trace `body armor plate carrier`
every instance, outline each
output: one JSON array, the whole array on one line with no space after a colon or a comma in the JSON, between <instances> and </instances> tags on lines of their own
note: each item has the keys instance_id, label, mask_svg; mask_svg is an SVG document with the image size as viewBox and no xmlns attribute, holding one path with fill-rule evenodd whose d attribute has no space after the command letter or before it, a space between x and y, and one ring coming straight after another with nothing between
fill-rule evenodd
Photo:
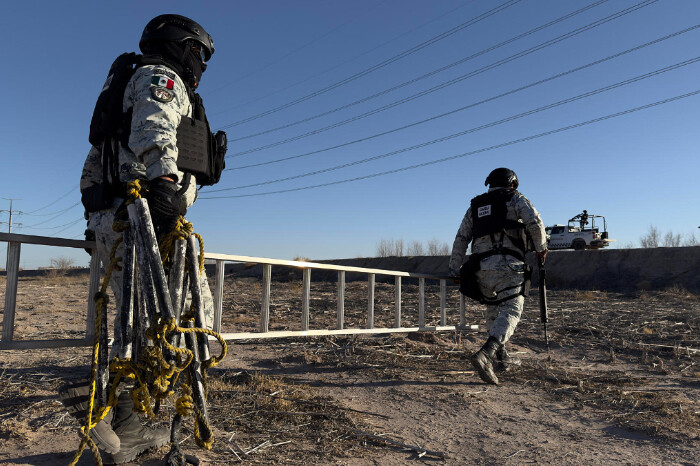
<instances>
[{"instance_id":1,"label":"body armor plate carrier","mask_svg":"<svg viewBox=\"0 0 700 466\"><path fill-rule=\"evenodd\" d=\"M104 86L97 100L90 125L89 142L102 151L103 179L102 183L83 190L82 201L87 212L92 212L111 207L114 197L124 197L125 189L118 177L118 144L127 147L131 128L131 109L124 113L122 109L125 88L138 67L146 65L163 65L172 68L172 64L158 56L143 56L132 53L123 53L113 62ZM193 107L193 119L183 116L177 130L177 136L179 156L177 163L179 169L187 174L195 175L199 185L212 185L218 182L225 165L224 159L226 151L226 135L222 130L212 135L200 96L189 89L188 94Z\"/></svg>"},{"instance_id":2,"label":"body armor plate carrier","mask_svg":"<svg viewBox=\"0 0 700 466\"><path fill-rule=\"evenodd\" d=\"M519 295L526 295L529 290L529 282L531 275L531 268L525 264L525 281L523 285L514 288L519 288L516 292L501 299L491 299L483 295L479 286L476 272L480 271L480 264L483 259L498 254L512 256L524 262L527 246L520 233L524 226L523 222L507 219L507 204L518 191L511 189L498 189L480 195L471 200L472 225L473 238L479 238L485 236L490 236L493 249L480 253L471 254L468 260L460 270L460 291L466 296L485 304L495 305ZM517 249L503 247L503 240L507 236ZM518 237L507 235L506 230L518 230ZM506 288L497 292L507 291Z\"/></svg>"}]
</instances>

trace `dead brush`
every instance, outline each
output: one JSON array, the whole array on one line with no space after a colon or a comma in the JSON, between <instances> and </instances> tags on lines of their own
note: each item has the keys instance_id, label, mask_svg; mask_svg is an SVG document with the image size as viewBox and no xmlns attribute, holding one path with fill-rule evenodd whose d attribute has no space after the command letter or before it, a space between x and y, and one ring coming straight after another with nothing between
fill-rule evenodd
<instances>
[{"instance_id":1,"label":"dead brush","mask_svg":"<svg viewBox=\"0 0 700 466\"><path fill-rule=\"evenodd\" d=\"M301 295L303 291L303 281L296 281L292 283L291 283L289 287L289 291L295 296L301 296Z\"/></svg>"},{"instance_id":2,"label":"dead brush","mask_svg":"<svg viewBox=\"0 0 700 466\"><path fill-rule=\"evenodd\" d=\"M691 292L681 285L679 284L675 284L670 287L662 291L662 294L672 298L683 299L698 299L698 295Z\"/></svg>"},{"instance_id":3,"label":"dead brush","mask_svg":"<svg viewBox=\"0 0 700 466\"><path fill-rule=\"evenodd\" d=\"M46 277L48 284L56 286L65 285L67 281L66 278L66 274L67 270L63 269L53 268L49 268L51 269L46 269L45 277Z\"/></svg>"},{"instance_id":4,"label":"dead brush","mask_svg":"<svg viewBox=\"0 0 700 466\"><path fill-rule=\"evenodd\" d=\"M306 385L291 383L281 378L263 374L246 372L213 371L209 379L211 405L217 408L210 411L211 422L224 432L232 433L229 438L229 445L238 455L260 464L308 464L325 463L332 458L343 457L347 452L357 448L360 439L351 429L362 428L353 409L340 407L335 400L320 394L318 390ZM362 451L354 450L353 456L370 454L369 450ZM304 461L299 461L299 456L303 451L306 456ZM313 445L312 450L305 449L304 444ZM310 457L308 451L314 452Z\"/></svg>"},{"instance_id":5,"label":"dead brush","mask_svg":"<svg viewBox=\"0 0 700 466\"><path fill-rule=\"evenodd\" d=\"M603 300L607 299L607 292L603 291L589 290L574 290L572 298L576 301L590 301Z\"/></svg>"},{"instance_id":6,"label":"dead brush","mask_svg":"<svg viewBox=\"0 0 700 466\"><path fill-rule=\"evenodd\" d=\"M642 432L672 440L694 439L700 437L700 428L697 421L697 412L694 408L694 401L678 391L647 388L647 379L631 376L623 371L611 371L604 375L584 370L575 370L545 362L526 363L517 374L518 378L537 383L557 399L601 409L607 419L625 429ZM663 360L658 363L663 368Z\"/></svg>"}]
</instances>

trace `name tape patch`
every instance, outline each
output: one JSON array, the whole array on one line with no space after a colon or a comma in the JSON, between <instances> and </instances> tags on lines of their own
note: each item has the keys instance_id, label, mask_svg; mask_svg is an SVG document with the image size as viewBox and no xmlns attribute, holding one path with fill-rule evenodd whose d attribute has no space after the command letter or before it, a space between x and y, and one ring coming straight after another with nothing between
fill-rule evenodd
<instances>
[{"instance_id":1,"label":"name tape patch","mask_svg":"<svg viewBox=\"0 0 700 466\"><path fill-rule=\"evenodd\" d=\"M483 206L478 208L478 212L477 214L478 218L491 215L491 205L486 205L488 206Z\"/></svg>"}]
</instances>

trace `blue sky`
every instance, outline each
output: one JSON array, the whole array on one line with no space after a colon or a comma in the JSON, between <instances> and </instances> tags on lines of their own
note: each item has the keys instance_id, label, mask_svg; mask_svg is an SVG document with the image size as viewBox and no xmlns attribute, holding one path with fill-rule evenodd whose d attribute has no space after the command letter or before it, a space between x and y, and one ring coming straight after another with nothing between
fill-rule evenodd
<instances>
[{"instance_id":1,"label":"blue sky","mask_svg":"<svg viewBox=\"0 0 700 466\"><path fill-rule=\"evenodd\" d=\"M700 23L700 2L693 0L628 1L492 0L356 0L236 1L163 2L14 2L4 5L0 23L10 44L2 48L4 109L0 117L0 198L14 198L18 233L81 239L84 228L77 184L88 147L87 134L94 103L112 60L122 52L136 51L143 26L158 13L179 13L197 20L213 35L216 51L199 86L213 129L225 128L230 138L227 170L218 186L203 189L187 216L204 238L207 251L279 258L303 256L315 259L372 256L381 238L426 241L436 238L451 245L470 198L484 191L483 181L491 169L504 165L518 172L521 190L535 204L546 224L562 223L582 210L606 216L611 237L620 245L635 244L651 225L685 235L697 233L698 124L700 95L693 95L581 126L575 125L700 91L700 27L686 31ZM51 257L70 256L81 266L89 260L83 251L24 246L21 267L47 266ZM379 176L375 175L430 162L435 163ZM632 49L676 33L680 34L637 49ZM9 209L9 201L0 199L0 209ZM359 161L399 151L372 161Z\"/></svg>"}]
</instances>

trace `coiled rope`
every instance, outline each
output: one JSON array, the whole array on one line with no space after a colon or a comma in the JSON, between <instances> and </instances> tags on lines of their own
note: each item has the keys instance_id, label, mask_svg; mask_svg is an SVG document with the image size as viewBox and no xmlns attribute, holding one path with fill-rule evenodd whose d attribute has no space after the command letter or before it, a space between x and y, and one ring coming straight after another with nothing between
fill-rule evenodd
<instances>
[{"instance_id":1,"label":"coiled rope","mask_svg":"<svg viewBox=\"0 0 700 466\"><path fill-rule=\"evenodd\" d=\"M136 386L130 391L135 411L151 418L156 416L151 406L154 399L158 403L174 393L171 387L175 387L181 372L189 366L194 356L191 350L172 346L166 337L170 333L177 332L183 335L189 333L210 335L216 338L222 349L220 354L202 363L202 380L207 394L206 370L219 364L227 355L227 344L220 334L209 329L196 327L181 328L173 318L165 319L159 314L145 332L154 345L143 347L138 362L128 358L114 358L109 367L110 372L114 372L115 376L109 391L107 406L100 408L94 418L98 357L100 346L99 336L101 331L103 313L109 301L107 289L112 272L121 268L122 257L116 256L116 251L124 239L118 238L112 247L108 266L99 291L95 296L97 318L95 324L90 382L89 404L84 426L81 427L81 442L70 464L76 464L85 448L89 446L97 465L102 465L99 449L90 437L90 432L108 413L117 403L116 389L122 380L136 380ZM194 428L195 440L200 448L212 449L211 428L193 400L190 374L181 385L181 393L175 403L175 411L183 417L195 416ZM199 273L204 273L204 244L202 236L194 232L193 225L181 216L174 230L163 236L159 242L163 264L168 264L176 241L194 235L199 241ZM137 180L128 184L125 207L141 197L142 184ZM115 216L113 227L115 232L122 232L131 227L124 209L119 209ZM182 321L194 320L192 304L188 313L182 317ZM175 355L175 362L169 363L165 355ZM206 436L200 430L200 424L206 428Z\"/></svg>"}]
</instances>

